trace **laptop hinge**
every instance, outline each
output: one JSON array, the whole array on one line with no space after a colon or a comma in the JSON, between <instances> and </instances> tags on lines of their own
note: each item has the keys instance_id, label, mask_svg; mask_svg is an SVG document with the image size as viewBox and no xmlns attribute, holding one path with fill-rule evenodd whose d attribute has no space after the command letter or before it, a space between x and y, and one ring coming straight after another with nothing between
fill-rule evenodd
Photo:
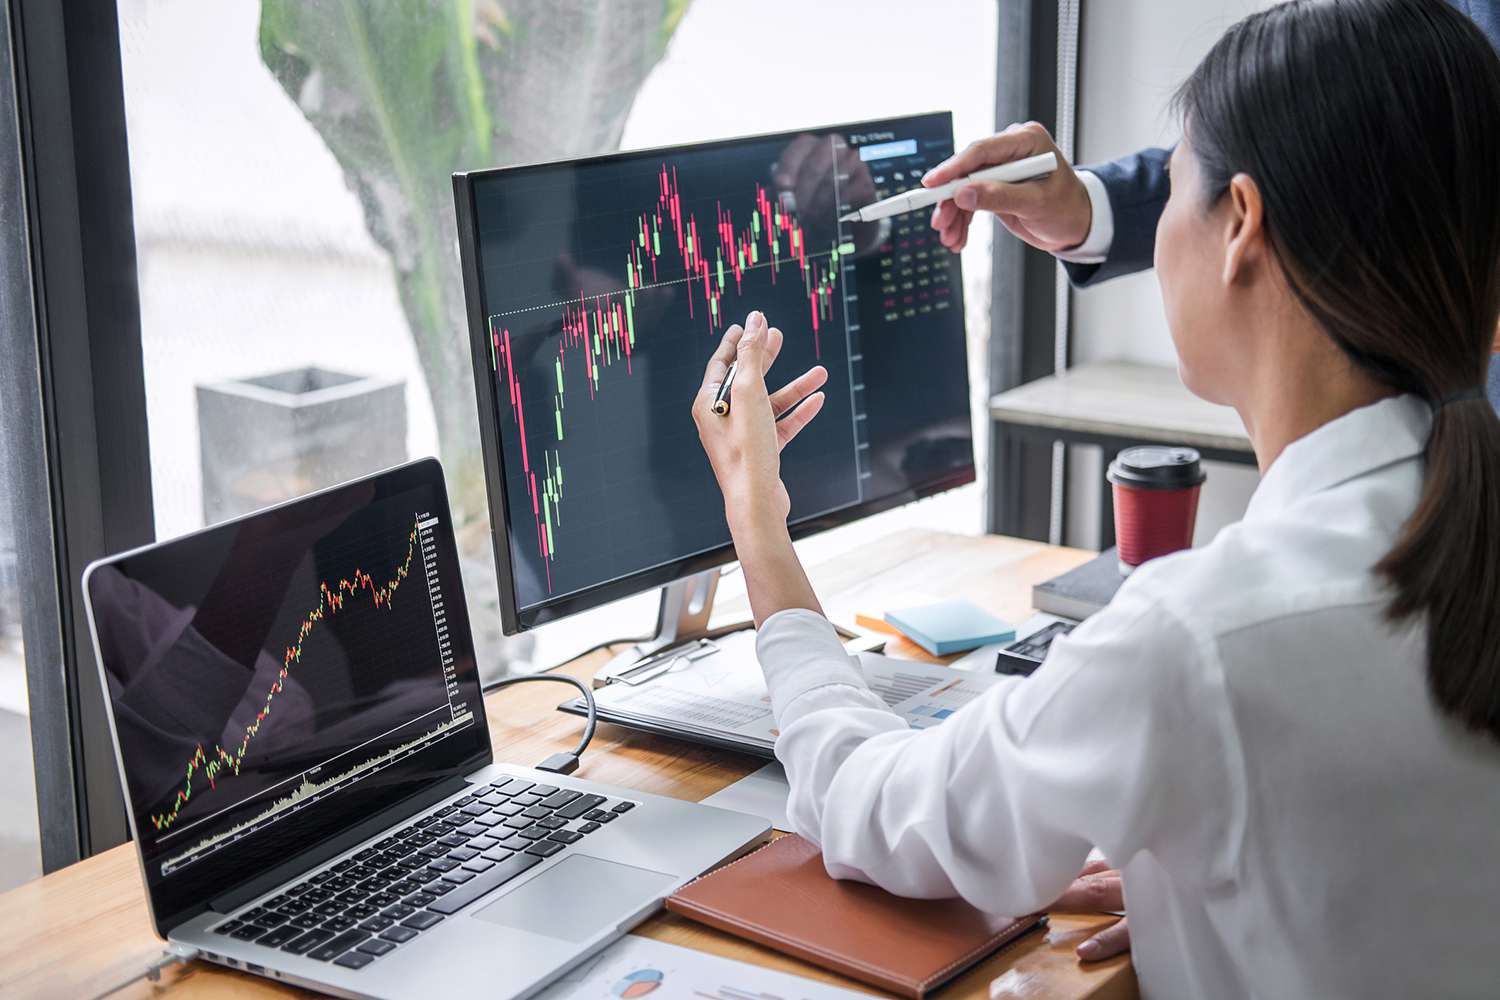
<instances>
[{"instance_id":1,"label":"laptop hinge","mask_svg":"<svg viewBox=\"0 0 1500 1000\"><path fill-rule=\"evenodd\" d=\"M457 775L445 779L369 817L343 832L248 881L244 882L209 901L209 908L215 912L228 913L251 899L294 879L301 874L416 813L459 792L468 785L464 777Z\"/></svg>"}]
</instances>

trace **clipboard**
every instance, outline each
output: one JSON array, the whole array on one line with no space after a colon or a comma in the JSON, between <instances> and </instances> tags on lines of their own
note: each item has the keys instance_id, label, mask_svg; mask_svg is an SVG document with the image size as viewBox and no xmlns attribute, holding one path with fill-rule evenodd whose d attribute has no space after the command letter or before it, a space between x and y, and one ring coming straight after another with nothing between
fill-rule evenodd
<instances>
[{"instance_id":1,"label":"clipboard","mask_svg":"<svg viewBox=\"0 0 1500 1000\"><path fill-rule=\"evenodd\" d=\"M633 730L680 740L703 746L742 753L766 760L774 760L774 745L767 747L753 741L738 741L730 738L689 732L673 726L624 715L600 707L597 713L598 721L605 721ZM574 698L557 706L559 711L583 717L587 717L587 709L581 698Z\"/></svg>"},{"instance_id":2,"label":"clipboard","mask_svg":"<svg viewBox=\"0 0 1500 1000\"><path fill-rule=\"evenodd\" d=\"M594 690L598 719L623 727L772 760L778 734L754 647L754 632L743 630L731 634L696 640L643 660ZM866 646L883 647L883 637L858 635L845 649L860 654L860 664L870 688L917 729L939 722L995 679L993 672L961 671L942 665L870 654ZM580 697L558 704L559 711L586 717L588 708Z\"/></svg>"},{"instance_id":3,"label":"clipboard","mask_svg":"<svg viewBox=\"0 0 1500 1000\"><path fill-rule=\"evenodd\" d=\"M701 637L651 655L606 679L594 692L598 719L632 729L769 759L774 757L774 731L770 719L769 703L756 704L764 686L754 654L755 632L748 627L724 633ZM572 698L559 705L558 710L585 717L588 709L582 698ZM732 724L735 719L751 727L749 732Z\"/></svg>"}]
</instances>

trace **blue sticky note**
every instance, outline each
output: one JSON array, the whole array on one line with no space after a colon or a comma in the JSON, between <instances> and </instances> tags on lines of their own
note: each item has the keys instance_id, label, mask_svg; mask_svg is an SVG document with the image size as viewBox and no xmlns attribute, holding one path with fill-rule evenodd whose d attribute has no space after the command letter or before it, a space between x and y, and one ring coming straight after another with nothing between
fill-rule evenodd
<instances>
[{"instance_id":1,"label":"blue sticky note","mask_svg":"<svg viewBox=\"0 0 1500 1000\"><path fill-rule=\"evenodd\" d=\"M940 655L970 650L988 644L1010 641L1016 636L1013 627L966 600L954 599L937 603L887 612L884 619L930 653Z\"/></svg>"}]
</instances>

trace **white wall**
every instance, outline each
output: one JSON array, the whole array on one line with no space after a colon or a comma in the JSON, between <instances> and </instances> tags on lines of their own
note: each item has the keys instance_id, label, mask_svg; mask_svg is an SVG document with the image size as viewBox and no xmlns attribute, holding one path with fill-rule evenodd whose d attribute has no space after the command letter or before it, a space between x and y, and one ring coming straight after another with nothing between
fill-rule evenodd
<instances>
[{"instance_id":1,"label":"white wall","mask_svg":"<svg viewBox=\"0 0 1500 1000\"><path fill-rule=\"evenodd\" d=\"M1079 163L1111 159L1150 145L1174 144L1180 131L1168 108L1173 92L1227 27L1253 10L1270 5L1262 0L1082 0L1076 150ZM1073 363L1117 359L1164 365L1176 364L1154 272L1146 271L1076 293L1073 299ZM1239 519L1258 478L1251 468L1213 463L1208 467L1209 479L1202 498L1196 537L1199 545L1209 540L1224 524ZM1097 547L1098 480L1103 474L1103 461L1098 449L1075 449L1069 468L1069 514L1066 537L1072 545Z\"/></svg>"}]
</instances>

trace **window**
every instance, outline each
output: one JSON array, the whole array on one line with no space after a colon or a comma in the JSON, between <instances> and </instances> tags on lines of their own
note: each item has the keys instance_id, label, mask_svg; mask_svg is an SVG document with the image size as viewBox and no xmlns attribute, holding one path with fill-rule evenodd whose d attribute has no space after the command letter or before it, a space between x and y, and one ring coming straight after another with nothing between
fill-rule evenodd
<instances>
[{"instance_id":1,"label":"window","mask_svg":"<svg viewBox=\"0 0 1500 1000\"><path fill-rule=\"evenodd\" d=\"M42 874L24 645L20 616L20 585L18 560L16 507L10 442L16 441L22 430L12 426L12 409L0 407L0 435L8 444L0 453L0 493L7 501L0 505L0 892Z\"/></svg>"},{"instance_id":2,"label":"window","mask_svg":"<svg viewBox=\"0 0 1500 1000\"><path fill-rule=\"evenodd\" d=\"M593 641L640 631L651 623L654 601L637 599L594 612L591 620L508 640L500 635L448 175L458 169L952 107L960 142L993 131L996 13L994 0L941 0L913 24L909 4L889 0L852 7L779 0L753 5L726 0L622 0L600 5L482 0L435 5L388 2L354 5L284 0L223 6L188 0L119 0L157 533L162 538L422 454L443 458L459 526L463 568L481 660L491 672L555 663ZM989 232L978 226L965 260L976 405L982 404L988 328ZM978 490L973 488L888 516L911 523L979 528ZM851 543L848 534L806 542L813 552Z\"/></svg>"}]
</instances>

